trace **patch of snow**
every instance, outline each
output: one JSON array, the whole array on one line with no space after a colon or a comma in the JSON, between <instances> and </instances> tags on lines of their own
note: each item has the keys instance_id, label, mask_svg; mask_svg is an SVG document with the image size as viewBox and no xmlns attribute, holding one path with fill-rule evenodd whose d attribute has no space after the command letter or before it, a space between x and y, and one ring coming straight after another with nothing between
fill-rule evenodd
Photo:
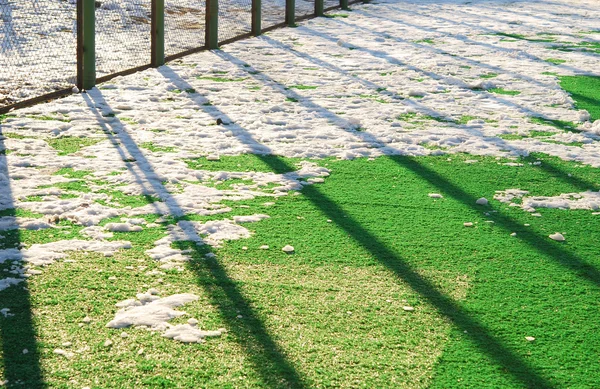
<instances>
[{"instance_id":1,"label":"patch of snow","mask_svg":"<svg viewBox=\"0 0 600 389\"><path fill-rule=\"evenodd\" d=\"M162 298L152 299L143 298L148 295L141 295L142 301L133 299L122 301L116 305L123 308L116 312L115 318L106 325L108 328L124 328L132 326L146 326L152 329L162 331L169 327L167 322L172 319L187 314L184 312L173 309L198 299L198 295L186 294L178 294Z\"/></svg>"},{"instance_id":2,"label":"patch of snow","mask_svg":"<svg viewBox=\"0 0 600 389\"><path fill-rule=\"evenodd\" d=\"M133 225L129 223L109 223L105 225L106 229L112 232L138 232L143 230L141 226L137 225Z\"/></svg>"},{"instance_id":3,"label":"patch of snow","mask_svg":"<svg viewBox=\"0 0 600 389\"><path fill-rule=\"evenodd\" d=\"M24 279L14 278L9 277L9 278L0 279L0 291L4 290L13 285L16 285L24 281Z\"/></svg>"},{"instance_id":4,"label":"patch of snow","mask_svg":"<svg viewBox=\"0 0 600 389\"><path fill-rule=\"evenodd\" d=\"M255 214L257 215L243 216L234 216L233 219L235 223L242 223L257 222L264 219L269 218L270 216L263 214Z\"/></svg>"}]
</instances>

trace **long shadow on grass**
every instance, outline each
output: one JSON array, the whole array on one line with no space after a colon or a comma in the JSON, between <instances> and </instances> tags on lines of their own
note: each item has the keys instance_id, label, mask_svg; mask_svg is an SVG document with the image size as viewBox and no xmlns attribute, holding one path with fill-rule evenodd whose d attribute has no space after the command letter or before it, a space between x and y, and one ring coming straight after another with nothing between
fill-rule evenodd
<instances>
[{"instance_id":1,"label":"long shadow on grass","mask_svg":"<svg viewBox=\"0 0 600 389\"><path fill-rule=\"evenodd\" d=\"M0 370L4 369L4 380L8 381L8 386L19 385L24 388L44 388L45 385L40 365L40 357L36 340L36 330L33 315L29 290L21 275L16 275L6 272L2 272L0 278L0 285L4 282L10 285L10 279L17 283L0 292L0 308L9 308L8 314L0 315L0 342L2 346L2 355L0 359ZM9 174L5 146L2 135L2 124L0 124L0 150L4 150L0 156L0 173L4 178L0 184L0 197L4 210L0 211L0 216L9 217L16 217L11 186L8 178ZM6 269L11 262L17 269L22 267L23 257L19 250L21 241L19 229L2 231L3 238L0 242L0 247L4 258L0 259L0 265ZM3 259L7 260L2 266Z\"/></svg>"},{"instance_id":2,"label":"long shadow on grass","mask_svg":"<svg viewBox=\"0 0 600 389\"><path fill-rule=\"evenodd\" d=\"M219 307L222 319L226 322L229 332L244 349L255 370L267 387L283 387L304 388L308 386L273 338L255 310L237 285L217 259L205 259L191 263L190 268L196 272L201 286L205 289L215 306ZM152 190L161 196L172 216L184 216L185 212L164 186L143 153L118 119L110 123L106 123L98 107L110 107L97 89L82 95L91 111L96 115L97 121L111 141L116 140L121 141L113 143L124 160L128 154L136 161L126 165L141 186L150 185ZM193 250L194 257L204 257L205 251L193 244L188 247ZM184 229L189 241L202 241L195 232ZM275 169L288 167L266 159ZM243 321L237 318L238 313L243 316Z\"/></svg>"},{"instance_id":3,"label":"long shadow on grass","mask_svg":"<svg viewBox=\"0 0 600 389\"><path fill-rule=\"evenodd\" d=\"M549 241L547 237L541 237L529 231L525 231L519 235L520 239L548 258L571 270L580 277L600 287L600 271L564 248L558 243ZM450 195L468 207L483 211L476 203L477 197L467 193L451 181L414 160L402 159L394 159L398 164L412 171L446 194ZM574 179L561 169L549 163L541 163L540 168L568 183L577 185L582 190L588 190L598 186L593 183L582 179ZM509 233L522 230L522 226L511 218L498 212L495 217L496 226L500 226ZM355 133L360 139L373 145L379 146L386 143L366 131ZM222 57L227 58L233 63L240 63L240 60L225 52L217 54ZM284 45L267 37L262 37L268 41L280 45ZM307 59L317 63L323 62L306 55ZM309 102L311 107L316 104ZM321 34L315 31L316 36Z\"/></svg>"},{"instance_id":4,"label":"long shadow on grass","mask_svg":"<svg viewBox=\"0 0 600 389\"><path fill-rule=\"evenodd\" d=\"M371 253L374 257L425 299L455 326L464 331L471 341L485 354L501 366L511 375L525 386L529 388L552 388L551 383L533 369L527 362L496 339L485 326L464 312L461 307L422 276L402 258L389 248L374 234L361 225L359 221L350 216L336 203L313 186L304 186L303 193L306 198L325 215L340 227L355 241ZM256 155L274 171L294 169L284 158L271 155L260 155ZM182 90L194 88L166 66L159 68L159 72L174 85ZM239 126L236 126L236 133L244 135L241 141L246 144L250 143L264 148L251 134ZM415 160L411 163L403 162L404 157L393 158L400 164L409 168L413 167L417 173L428 173L419 170L411 164L420 165ZM226 114L213 107L211 111L206 111L211 115L229 120ZM472 198L464 192L463 197Z\"/></svg>"},{"instance_id":5,"label":"long shadow on grass","mask_svg":"<svg viewBox=\"0 0 600 389\"><path fill-rule=\"evenodd\" d=\"M265 36L261 38L274 47L288 51L289 53L306 60L316 65L337 73L347 76L349 80L357 81L370 88L378 90L382 86L360 77L353 77L346 71L330 63L314 57L306 53L300 53L284 43ZM564 183L575 186L578 190L583 191L597 189L598 183L579 177L571 176L553 162L546 160L538 168L559 179ZM237 65L244 64L240 69L246 71L253 77L259 81L264 82L266 76L259 74L254 74L248 71L248 64L225 52L219 52L217 55ZM499 149L512 150L518 155L524 156L530 153L526 150L514 146L499 137L495 137L494 143ZM411 105L422 113L433 115L437 117L444 117L444 115L421 104L408 100L402 100L402 103ZM318 112L327 111L321 107L315 108L316 104L311 102L310 99L304 96L295 95L298 102ZM382 144L377 138L367 132L357 132L355 135L364 141L374 144ZM467 131L472 135L485 139L484 134L480 131L468 128L463 130ZM599 139L596 135L585 133L581 133L585 136L592 139ZM576 101L581 97L586 98L578 94L571 94ZM267 85L272 85L276 81L272 81ZM394 96L392 92L388 92L393 98ZM334 115L330 111L328 115ZM289 94L290 90L285 92ZM589 102L589 99L583 101ZM491 142L490 138L487 142Z\"/></svg>"}]
</instances>

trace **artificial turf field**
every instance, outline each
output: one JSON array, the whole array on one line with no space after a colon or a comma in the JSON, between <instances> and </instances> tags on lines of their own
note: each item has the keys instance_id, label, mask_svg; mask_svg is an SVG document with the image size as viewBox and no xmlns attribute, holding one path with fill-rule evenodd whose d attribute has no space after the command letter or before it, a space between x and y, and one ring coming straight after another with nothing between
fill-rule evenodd
<instances>
[{"instance_id":1,"label":"artificial turf field","mask_svg":"<svg viewBox=\"0 0 600 389\"><path fill-rule=\"evenodd\" d=\"M543 155L532 155L519 161L451 154L437 157L384 157L349 161L327 160L316 161L332 171L324 183L305 186L300 195L280 197L269 207L263 199L230 203L237 215L267 213L271 218L248 226L254 236L212 249L216 257L206 258L207 246L178 243L191 250L194 258L185 272L169 271L160 280L145 273L159 266L144 254L175 220L141 232L115 233L113 240L131 240L133 247L110 258L95 254L74 253L74 262L59 262L27 282L27 290L15 286L0 292L1 302L16 316L0 318L3 375L8 387L39 388L120 388L261 387L538 388L549 387L592 388L598 386L600 343L599 313L600 255L598 240L600 217L589 210L538 209L541 218L493 199L495 192L513 188L528 190L532 196L554 196L564 193L600 190L600 172L595 168ZM227 328L225 336L200 344L181 344L140 329L115 330L104 327L115 315L114 302L126 299L151 287L159 288L163 295L188 292L199 295L201 299L182 308L208 329ZM296 160L270 156L248 155L204 162L202 169L286 171L295 169ZM578 106L598 118L598 78L563 78L562 87L572 92ZM48 230L19 232L5 237L3 247L56 240ZM547 236L560 231L567 241L557 243ZM71 225L65 238L78 237L79 226ZM279 249L289 243L296 248L292 255ZM62 347L73 354L66 357L53 351ZM188 214L188 220L207 220L211 218ZM488 206L475 204L481 196L490 201ZM507 166L504 162L520 162L523 166ZM443 198L429 198L430 193L442 194ZM88 325L81 322L85 316L92 318ZM186 316L171 322L185 323Z\"/></svg>"}]
</instances>

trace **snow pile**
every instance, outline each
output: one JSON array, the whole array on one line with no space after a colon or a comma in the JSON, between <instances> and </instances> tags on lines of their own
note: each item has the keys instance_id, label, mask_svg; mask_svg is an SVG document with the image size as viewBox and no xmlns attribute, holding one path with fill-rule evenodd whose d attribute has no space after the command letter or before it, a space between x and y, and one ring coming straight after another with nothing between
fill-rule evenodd
<instances>
[{"instance_id":1,"label":"snow pile","mask_svg":"<svg viewBox=\"0 0 600 389\"><path fill-rule=\"evenodd\" d=\"M225 329L213 330L214 331L202 330L197 326L197 320L190 319L189 323L174 326L168 329L164 332L163 336L169 338L185 343L200 343L204 342L204 338L211 337L220 337L225 331Z\"/></svg>"},{"instance_id":2,"label":"snow pile","mask_svg":"<svg viewBox=\"0 0 600 389\"><path fill-rule=\"evenodd\" d=\"M27 218L16 217L10 216L0 217L0 230L20 229L32 230L36 230L50 228L54 228L54 226L50 224L45 221L39 219Z\"/></svg>"},{"instance_id":3,"label":"snow pile","mask_svg":"<svg viewBox=\"0 0 600 389\"><path fill-rule=\"evenodd\" d=\"M507 189L503 191L496 191L493 197L494 199L499 201L503 203L512 203L512 201L516 199L520 199L524 196L530 192L518 189Z\"/></svg>"},{"instance_id":4,"label":"snow pile","mask_svg":"<svg viewBox=\"0 0 600 389\"><path fill-rule=\"evenodd\" d=\"M138 232L143 230L141 226L128 223L109 223L105 225L105 227L108 231L115 232Z\"/></svg>"},{"instance_id":5,"label":"snow pile","mask_svg":"<svg viewBox=\"0 0 600 389\"><path fill-rule=\"evenodd\" d=\"M198 342L202 342L204 338L220 336L226 330L222 329L215 331L203 331L198 326L198 321L195 319L189 319L188 324L176 325L174 326L167 322L173 319L187 314L183 311L179 311L175 309L188 303L198 300L198 296L188 293L172 295L167 297L162 298L158 296L158 291L152 289L147 292L138 294L136 299L130 299L122 301L115 305L121 309L117 311L113 320L107 323L106 327L110 328L119 329L132 326L140 328L146 328L150 330L163 332L163 336L186 343Z\"/></svg>"},{"instance_id":6,"label":"snow pile","mask_svg":"<svg viewBox=\"0 0 600 389\"><path fill-rule=\"evenodd\" d=\"M0 279L0 291L4 290L13 285L16 285L24 281L24 279L14 278L3 278L5 279Z\"/></svg>"},{"instance_id":7,"label":"snow pile","mask_svg":"<svg viewBox=\"0 0 600 389\"><path fill-rule=\"evenodd\" d=\"M557 196L547 197L542 196L528 197L524 197L522 206L524 209L533 208L548 208L567 209L590 210L596 210L600 208L600 192L586 191L587 192L561 194Z\"/></svg>"},{"instance_id":8,"label":"snow pile","mask_svg":"<svg viewBox=\"0 0 600 389\"><path fill-rule=\"evenodd\" d=\"M600 192L588 191L577 193L571 193L561 194L557 196L526 196L530 192L518 189L508 189L504 191L497 191L493 198L504 203L510 203L510 206L517 206L528 212L534 212L538 208L546 208L572 210L596 210L600 209ZM517 204L512 201L516 199L520 199L522 204Z\"/></svg>"},{"instance_id":9,"label":"snow pile","mask_svg":"<svg viewBox=\"0 0 600 389\"><path fill-rule=\"evenodd\" d=\"M270 216L263 214L255 214L257 215L241 216L234 216L233 219L234 222L239 224L240 223L258 222L259 221L268 218L270 218Z\"/></svg>"},{"instance_id":10,"label":"snow pile","mask_svg":"<svg viewBox=\"0 0 600 389\"><path fill-rule=\"evenodd\" d=\"M121 301L115 305L121 309L116 313L115 318L106 325L108 328L123 328L131 326L144 326L154 330L163 331L169 327L167 322L172 319L187 314L184 312L173 309L198 299L198 296L191 294L178 294L167 297L161 298L155 294L149 292L136 295L137 299L132 299Z\"/></svg>"},{"instance_id":11,"label":"snow pile","mask_svg":"<svg viewBox=\"0 0 600 389\"><path fill-rule=\"evenodd\" d=\"M34 266L45 266L50 265L56 261L67 257L69 251L85 251L101 253L108 256L112 255L117 251L121 249L127 249L131 248L131 243L127 241L115 241L107 242L78 240L63 240L44 244L35 244L27 249L21 250L20 254L22 261Z\"/></svg>"}]
</instances>

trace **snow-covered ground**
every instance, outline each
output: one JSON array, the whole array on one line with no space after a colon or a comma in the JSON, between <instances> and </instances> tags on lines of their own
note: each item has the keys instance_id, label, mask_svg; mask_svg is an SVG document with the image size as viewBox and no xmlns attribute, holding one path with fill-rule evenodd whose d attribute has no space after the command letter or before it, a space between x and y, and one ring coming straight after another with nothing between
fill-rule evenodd
<instances>
[{"instance_id":1,"label":"snow-covered ground","mask_svg":"<svg viewBox=\"0 0 600 389\"><path fill-rule=\"evenodd\" d=\"M88 92L13 112L0 126L3 135L0 145L7 150L0 158L0 209L18 208L46 215L43 219L0 217L1 230L55 228L59 219L85 226L80 238L55 242L46 247L18 247L0 250L0 262L14 261L8 278L0 281L2 290L39 271L38 265L48 265L65 257L63 246L111 254L118 249L127 249L129 242L107 242L114 231L137 231L156 226L164 220L149 222L142 215L182 216L186 214L223 215L223 219L210 222L181 221L168 227L164 237L147 254L164 268L184 270L188 252L170 246L179 239L217 246L227 239L242 239L250 236L244 222L259 222L268 216L239 217L234 208L220 204L221 200L239 200L262 197L268 205L273 197L291 195L304 186L327 181L328 170L305 161L292 173L213 172L185 163L192 158L256 153L300 157L327 157L352 158L396 154L418 156L460 153L511 158L540 152L600 168L600 121L590 122L588 113L574 108L572 99L560 87L555 73L598 75L598 56L581 44L571 51L557 51L551 46L577 42L598 42L597 25L600 12L593 1L575 0L531 1L384 1L358 6L347 17L319 18L261 36L225 46L219 51L199 53L163 67L112 80ZM521 197L527 211L537 207L598 208L598 195L588 192L547 199L498 187L498 198ZM78 138L94 143L67 155L50 146L58 139L67 140ZM158 200L140 207L122 206L115 192L133 196L147 195ZM567 131L543 122L540 118L571 122L577 131ZM82 179L88 188L78 189L64 184ZM226 190L215 185L231 179L241 179ZM103 219L121 217L121 221L101 226ZM73 178L73 171L90 171L82 178ZM552 42L540 41L540 37L552 37Z\"/></svg>"}]
</instances>

